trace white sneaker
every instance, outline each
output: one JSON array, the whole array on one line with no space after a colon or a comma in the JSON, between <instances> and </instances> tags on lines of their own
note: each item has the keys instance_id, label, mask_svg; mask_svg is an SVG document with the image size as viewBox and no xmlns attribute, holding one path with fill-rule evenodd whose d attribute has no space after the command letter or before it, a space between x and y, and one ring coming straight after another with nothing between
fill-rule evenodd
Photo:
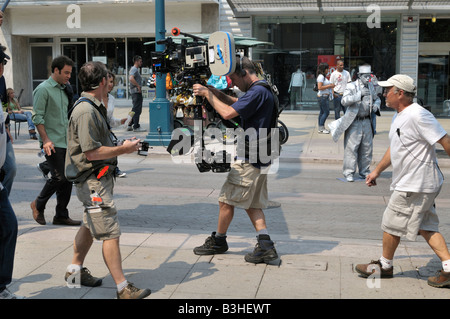
<instances>
[{"instance_id":1,"label":"white sneaker","mask_svg":"<svg viewBox=\"0 0 450 319\"><path fill-rule=\"evenodd\" d=\"M24 299L26 298L22 296L18 296L12 293L6 288L1 292L0 293L0 299Z\"/></svg>"},{"instance_id":2,"label":"white sneaker","mask_svg":"<svg viewBox=\"0 0 450 319\"><path fill-rule=\"evenodd\" d=\"M122 178L126 176L126 173L121 171L121 170L118 169L116 173L116 176Z\"/></svg>"},{"instance_id":3,"label":"white sneaker","mask_svg":"<svg viewBox=\"0 0 450 319\"><path fill-rule=\"evenodd\" d=\"M325 129L322 130L319 130L318 133L323 134L328 134L331 132Z\"/></svg>"},{"instance_id":4,"label":"white sneaker","mask_svg":"<svg viewBox=\"0 0 450 319\"><path fill-rule=\"evenodd\" d=\"M350 175L346 176L347 183L348 182L354 182L354 177L351 175Z\"/></svg>"}]
</instances>

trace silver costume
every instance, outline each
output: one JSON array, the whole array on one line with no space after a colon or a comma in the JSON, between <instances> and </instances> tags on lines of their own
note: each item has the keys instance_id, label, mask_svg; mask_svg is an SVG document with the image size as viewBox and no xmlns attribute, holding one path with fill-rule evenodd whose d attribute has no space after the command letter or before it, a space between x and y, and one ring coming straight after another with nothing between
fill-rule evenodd
<instances>
[{"instance_id":1,"label":"silver costume","mask_svg":"<svg viewBox=\"0 0 450 319\"><path fill-rule=\"evenodd\" d=\"M381 101L378 96L372 81L374 77L371 73L370 66L359 66L359 78L355 81L348 84L344 92L341 102L347 109L346 113L341 118L330 125L331 133L334 141L336 142L344 131L344 149L343 174L349 182L354 180L353 176L358 166L359 175L363 178L370 173L370 165L372 160L373 142L374 131L373 130L371 118L372 111L376 112L380 110Z\"/></svg>"}]
</instances>

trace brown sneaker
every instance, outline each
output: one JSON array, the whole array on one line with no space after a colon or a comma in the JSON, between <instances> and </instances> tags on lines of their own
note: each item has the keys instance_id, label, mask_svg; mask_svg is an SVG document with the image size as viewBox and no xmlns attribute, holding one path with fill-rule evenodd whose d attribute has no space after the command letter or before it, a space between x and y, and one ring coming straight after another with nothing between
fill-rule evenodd
<instances>
[{"instance_id":1,"label":"brown sneaker","mask_svg":"<svg viewBox=\"0 0 450 319\"><path fill-rule=\"evenodd\" d=\"M150 295L151 293L150 289L140 289L136 287L131 283L128 283L127 287L125 287L122 291L118 292L117 293L117 299L142 299Z\"/></svg>"},{"instance_id":2,"label":"brown sneaker","mask_svg":"<svg viewBox=\"0 0 450 319\"><path fill-rule=\"evenodd\" d=\"M375 273L376 274L380 274L380 278L392 278L393 276L393 267L392 267L388 269L383 269L379 260L375 261L372 260L369 264L360 264L356 265L355 270L364 277L366 278L370 276Z\"/></svg>"},{"instance_id":3,"label":"brown sneaker","mask_svg":"<svg viewBox=\"0 0 450 319\"><path fill-rule=\"evenodd\" d=\"M434 277L429 277L428 280L428 284L431 286L439 288L450 287L450 272L446 272L442 270L439 270Z\"/></svg>"},{"instance_id":4,"label":"brown sneaker","mask_svg":"<svg viewBox=\"0 0 450 319\"><path fill-rule=\"evenodd\" d=\"M36 205L36 201L34 200L35 201L31 202L30 206L32 210L32 215L35 221L41 225L45 225L46 223L44 216L44 212L41 212L37 210Z\"/></svg>"},{"instance_id":5,"label":"brown sneaker","mask_svg":"<svg viewBox=\"0 0 450 319\"><path fill-rule=\"evenodd\" d=\"M79 284L83 286L92 287L96 287L102 284L102 280L103 279L92 276L89 270L85 267L83 267L80 272L80 276L77 283L77 281L76 274L73 276L74 273L70 272L66 272L64 277L66 282L70 285L74 285ZM72 282L68 282L68 280L70 281Z\"/></svg>"}]
</instances>

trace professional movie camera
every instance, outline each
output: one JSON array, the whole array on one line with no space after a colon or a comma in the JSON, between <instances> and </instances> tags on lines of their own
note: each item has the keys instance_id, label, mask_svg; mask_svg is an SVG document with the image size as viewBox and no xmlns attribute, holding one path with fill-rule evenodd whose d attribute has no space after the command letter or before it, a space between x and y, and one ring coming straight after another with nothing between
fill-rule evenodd
<instances>
[{"instance_id":1,"label":"professional movie camera","mask_svg":"<svg viewBox=\"0 0 450 319\"><path fill-rule=\"evenodd\" d=\"M194 75L204 74L225 75L233 73L235 66L235 49L233 36L226 32L216 32L210 35L208 40L197 36L182 32L177 28L172 28L172 36L183 35L188 38L183 38L180 44L174 42L173 38L169 37L164 40L160 40L155 43L160 44L167 46L163 52L152 52L152 62L154 72L166 73L170 72L185 75L185 74Z\"/></svg>"},{"instance_id":2,"label":"professional movie camera","mask_svg":"<svg viewBox=\"0 0 450 319\"><path fill-rule=\"evenodd\" d=\"M178 44L170 37L156 43L166 45L164 52L152 52L152 61L154 72L171 73L176 81L190 87L196 83L205 84L211 74L225 76L234 72L236 54L233 36L226 32L216 32L210 35L208 40L189 34L181 32L178 28L172 28L172 36L184 35L186 37ZM206 150L203 135L203 123L201 122L201 128L194 139L194 130L188 127L177 128L173 131L171 141L167 149L172 156L185 155L189 153L196 147L195 162L200 172L225 172L230 171L231 155L222 150L216 152ZM203 105L209 111L213 110L205 98L201 101L196 101L197 105L196 109L201 110Z\"/></svg>"},{"instance_id":3,"label":"professional movie camera","mask_svg":"<svg viewBox=\"0 0 450 319\"><path fill-rule=\"evenodd\" d=\"M174 130L167 150L173 157L183 155L194 154L195 163L200 172L230 172L232 159L234 154L239 158L246 158L254 162L258 160L265 159L262 163L270 162L273 147L271 141L278 140L278 133L275 139L257 137L256 129L251 138L247 137L238 123L232 120L219 120L226 128L224 132L218 128L209 127L204 131L201 111L204 106L210 113L215 111L205 98L195 98L193 104L195 110L194 121L194 129L184 126ZM166 45L165 51L152 53L152 61L155 72L166 73L170 72L179 84L182 83L182 89L192 88L192 84L199 83L204 85L211 74L218 76L224 76L234 73L238 57L235 48L233 35L226 32L216 32L210 35L208 40L181 32L176 27L172 31L173 36L184 35L190 39L182 39L181 44L176 44L171 37L156 43ZM257 83L269 87L275 95L273 88L265 83ZM236 154L226 146L236 146L236 148L232 147ZM274 114L279 115L276 111L279 107L274 108ZM269 152L269 156L263 155ZM209 143L205 143L209 139Z\"/></svg>"}]
</instances>

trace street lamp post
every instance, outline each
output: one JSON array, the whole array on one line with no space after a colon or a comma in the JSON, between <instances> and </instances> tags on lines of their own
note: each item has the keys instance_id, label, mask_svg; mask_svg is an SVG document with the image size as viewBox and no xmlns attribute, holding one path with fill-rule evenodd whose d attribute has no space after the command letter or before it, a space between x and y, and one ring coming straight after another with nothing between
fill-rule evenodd
<instances>
[{"instance_id":1,"label":"street lamp post","mask_svg":"<svg viewBox=\"0 0 450 319\"><path fill-rule=\"evenodd\" d=\"M172 115L170 111L170 102L166 97L166 74L159 72L156 75L156 97L153 101L149 103L149 132L145 140L149 145L156 146L167 146L171 139L171 133L173 129L173 124ZM155 41L164 40L165 38L165 7L164 0L155 0ZM163 52L165 49L165 44L160 44L156 43L156 52Z\"/></svg>"}]
</instances>

